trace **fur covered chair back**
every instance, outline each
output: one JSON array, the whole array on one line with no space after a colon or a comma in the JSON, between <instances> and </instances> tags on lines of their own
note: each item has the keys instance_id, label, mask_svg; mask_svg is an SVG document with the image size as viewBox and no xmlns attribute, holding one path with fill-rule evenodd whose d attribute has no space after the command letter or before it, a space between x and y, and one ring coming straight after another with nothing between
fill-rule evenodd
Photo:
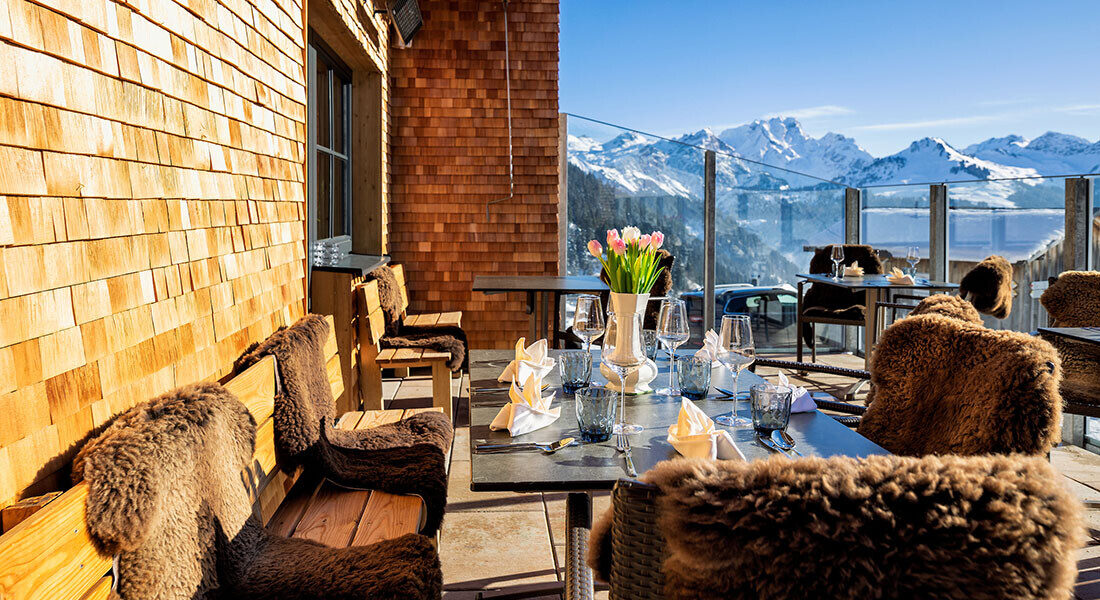
<instances>
[{"instance_id":1,"label":"fur covered chair back","mask_svg":"<svg viewBox=\"0 0 1100 600\"><path fill-rule=\"evenodd\" d=\"M1059 440L1062 400L1058 389L1062 374L1059 357L1050 343L1021 332L990 330L979 324L936 314L923 314L899 320L884 331L875 348L871 370L872 389L858 432L891 452L900 455L1017 453L1044 454Z\"/></svg>"},{"instance_id":2,"label":"fur covered chair back","mask_svg":"<svg viewBox=\"0 0 1100 600\"><path fill-rule=\"evenodd\" d=\"M880 259L873 248L869 245L843 244L844 258L842 265L850 265L854 262L864 269L865 274L883 274L883 267ZM831 274L833 267L831 256L833 245L830 244L816 250L810 262L809 269L810 274Z\"/></svg>"},{"instance_id":3,"label":"fur covered chair back","mask_svg":"<svg viewBox=\"0 0 1100 600\"><path fill-rule=\"evenodd\" d=\"M368 546L334 549L308 540L271 537L256 519L242 473L252 460L256 423L246 407L225 388L215 383L200 383L178 389L126 411L77 454L72 475L89 483L85 517L92 540L106 553L119 555L118 597L128 600L188 600L214 598L299 600L329 598L438 599L442 587L438 558L428 538L412 534Z\"/></svg>"},{"instance_id":4,"label":"fur covered chair back","mask_svg":"<svg viewBox=\"0 0 1100 600\"><path fill-rule=\"evenodd\" d=\"M1040 297L1040 301L1050 316L1050 327L1075 327L1100 326L1100 271L1066 271L1053 281Z\"/></svg>"},{"instance_id":5,"label":"fur covered chair back","mask_svg":"<svg viewBox=\"0 0 1100 600\"><path fill-rule=\"evenodd\" d=\"M981 325L983 323L980 314L970 302L960 297L943 294L936 294L923 299L917 306L910 311L909 316L914 316L924 314L939 314L952 318Z\"/></svg>"},{"instance_id":6,"label":"fur covered chair back","mask_svg":"<svg viewBox=\"0 0 1100 600\"><path fill-rule=\"evenodd\" d=\"M1011 313L1013 289L1013 270L1011 264L1003 256L993 255L982 260L963 277L959 287L959 294L962 298L971 302L977 311L1002 320Z\"/></svg>"},{"instance_id":7,"label":"fur covered chair back","mask_svg":"<svg viewBox=\"0 0 1100 600\"><path fill-rule=\"evenodd\" d=\"M661 463L643 476L644 483L621 481L614 490L612 509L595 523L588 557L598 579L610 582L612 598L727 599L770 599L959 598L997 600L1007 598L1068 599L1076 576L1075 552L1083 539L1080 503L1064 487L1059 475L1042 458L1007 456L917 458L892 456L787 459L776 455L768 460L747 462L680 459Z\"/></svg>"}]
</instances>

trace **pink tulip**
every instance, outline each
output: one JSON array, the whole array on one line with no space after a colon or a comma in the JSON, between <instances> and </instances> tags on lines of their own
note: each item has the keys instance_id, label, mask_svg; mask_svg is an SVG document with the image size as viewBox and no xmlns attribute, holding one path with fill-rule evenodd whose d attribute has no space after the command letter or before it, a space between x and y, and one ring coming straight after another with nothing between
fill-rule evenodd
<instances>
[{"instance_id":1,"label":"pink tulip","mask_svg":"<svg viewBox=\"0 0 1100 600\"><path fill-rule=\"evenodd\" d=\"M588 250L591 254L598 259L602 257L602 247L600 243L596 240L592 240L587 244Z\"/></svg>"},{"instance_id":2,"label":"pink tulip","mask_svg":"<svg viewBox=\"0 0 1100 600\"><path fill-rule=\"evenodd\" d=\"M621 239L617 229L612 229L607 231L607 236L606 240L609 247L613 246L614 240Z\"/></svg>"},{"instance_id":3,"label":"pink tulip","mask_svg":"<svg viewBox=\"0 0 1100 600\"><path fill-rule=\"evenodd\" d=\"M648 248L651 242L651 235L645 234L640 236L639 243L640 248L644 250Z\"/></svg>"},{"instance_id":4,"label":"pink tulip","mask_svg":"<svg viewBox=\"0 0 1100 600\"><path fill-rule=\"evenodd\" d=\"M663 244L665 237L663 233L659 231L655 231L651 236L651 245L655 250L660 248Z\"/></svg>"},{"instance_id":5,"label":"pink tulip","mask_svg":"<svg viewBox=\"0 0 1100 600\"><path fill-rule=\"evenodd\" d=\"M626 249L626 243L620 238L615 238L609 245L610 249L617 255L621 256L625 253Z\"/></svg>"}]
</instances>

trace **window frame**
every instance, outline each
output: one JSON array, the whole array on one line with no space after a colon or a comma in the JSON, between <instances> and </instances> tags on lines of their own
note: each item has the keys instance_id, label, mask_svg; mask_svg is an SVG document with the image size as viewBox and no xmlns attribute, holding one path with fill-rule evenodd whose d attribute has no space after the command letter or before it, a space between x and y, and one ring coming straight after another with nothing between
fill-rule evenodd
<instances>
[{"instance_id":1,"label":"window frame","mask_svg":"<svg viewBox=\"0 0 1100 600\"><path fill-rule=\"evenodd\" d=\"M345 251L350 250L353 228L353 206L352 171L353 167L352 144L352 109L353 71L327 47L311 29L308 47L307 109L309 121L307 147L308 154L309 204L309 228L310 246L319 241L333 241ZM328 201L329 226L326 232L318 231L318 210L317 177L327 177L330 194ZM327 123L318 123L322 107L317 106L319 85L326 85L328 102L323 112ZM338 199L333 197L332 191L336 189L336 174L338 162L343 164L342 184L342 197ZM343 208L343 231L336 231L334 215L338 200ZM328 156L328 171L325 175L318 172L318 152ZM329 146L318 144L318 128L322 125L327 126ZM333 148L338 126L342 135L343 148ZM337 92L343 118L341 123L336 123ZM325 69L325 81L318 81L318 69L322 65Z\"/></svg>"}]
</instances>

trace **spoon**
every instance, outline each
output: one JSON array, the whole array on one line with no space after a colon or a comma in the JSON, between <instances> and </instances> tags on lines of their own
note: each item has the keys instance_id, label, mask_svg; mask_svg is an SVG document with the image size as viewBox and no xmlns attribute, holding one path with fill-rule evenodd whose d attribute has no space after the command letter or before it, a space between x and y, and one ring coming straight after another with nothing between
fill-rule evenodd
<instances>
[{"instance_id":1,"label":"spoon","mask_svg":"<svg viewBox=\"0 0 1100 600\"><path fill-rule=\"evenodd\" d=\"M566 438L550 443L532 443L498 444L483 444L475 445L474 449L475 453L487 453L506 452L514 450L540 450L546 454L551 454L567 446L576 445L575 438Z\"/></svg>"},{"instance_id":2,"label":"spoon","mask_svg":"<svg viewBox=\"0 0 1100 600\"><path fill-rule=\"evenodd\" d=\"M799 457L803 457L802 453L795 449L795 440L784 430L772 430L771 436L771 440L780 448L786 452L793 453Z\"/></svg>"}]
</instances>

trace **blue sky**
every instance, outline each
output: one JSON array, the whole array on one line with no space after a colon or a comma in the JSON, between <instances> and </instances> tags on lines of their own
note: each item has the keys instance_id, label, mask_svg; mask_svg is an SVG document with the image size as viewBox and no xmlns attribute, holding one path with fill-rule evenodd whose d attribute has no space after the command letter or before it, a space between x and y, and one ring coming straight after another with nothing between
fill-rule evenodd
<instances>
[{"instance_id":1,"label":"blue sky","mask_svg":"<svg viewBox=\"0 0 1100 600\"><path fill-rule=\"evenodd\" d=\"M707 126L716 130L778 113L797 117L811 136L836 131L852 137L876 157L891 154L924 136L939 136L958 147L1011 132L1031 138L1050 130L1074 134L1096 141L1100 135L1100 1L877 1L561 0L561 109L665 135L677 135Z\"/></svg>"}]
</instances>

